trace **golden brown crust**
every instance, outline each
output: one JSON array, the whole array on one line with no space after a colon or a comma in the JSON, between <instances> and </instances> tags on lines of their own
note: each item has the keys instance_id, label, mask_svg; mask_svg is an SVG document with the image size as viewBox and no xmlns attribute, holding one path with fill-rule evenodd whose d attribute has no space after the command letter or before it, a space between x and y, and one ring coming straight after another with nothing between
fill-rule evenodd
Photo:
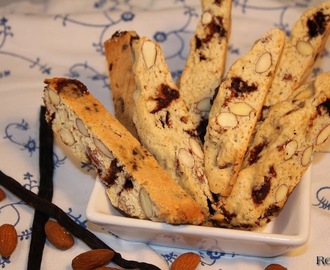
<instances>
[{"instance_id":1,"label":"golden brown crust","mask_svg":"<svg viewBox=\"0 0 330 270\"><path fill-rule=\"evenodd\" d=\"M148 217L152 220L176 224L190 223L195 224L200 224L204 217L199 207L193 200L160 166L149 152L113 117L106 110L102 104L90 94L82 83L76 80L61 78L45 79L44 101L48 111L47 120L51 123L54 130L78 157L85 156L85 160L90 160L97 170L99 176L108 186L107 193L112 203L129 215L144 218ZM68 134L72 135L74 140L70 141ZM150 209L145 209L146 205Z\"/></svg>"},{"instance_id":2,"label":"golden brown crust","mask_svg":"<svg viewBox=\"0 0 330 270\"><path fill-rule=\"evenodd\" d=\"M135 90L135 83L134 76L132 72L133 58L131 47L133 40L140 38L135 31L124 31L122 32L117 32L109 39L104 42L104 47L106 59L108 66L108 71L110 79L111 90L114 104L115 116L136 138L137 135L132 117L135 105L132 97Z\"/></svg>"},{"instance_id":3,"label":"golden brown crust","mask_svg":"<svg viewBox=\"0 0 330 270\"><path fill-rule=\"evenodd\" d=\"M217 212L214 217L218 224L224 226L242 228L253 228L263 226L275 217L281 211L290 195L311 163L313 154L318 151L324 146L330 135L330 72L318 75L315 81L302 85L286 100L272 106L268 116L260 126L255 135L254 140L248 151L243 164L243 168L239 173L237 180L229 197L222 199L219 203Z\"/></svg>"}]
</instances>

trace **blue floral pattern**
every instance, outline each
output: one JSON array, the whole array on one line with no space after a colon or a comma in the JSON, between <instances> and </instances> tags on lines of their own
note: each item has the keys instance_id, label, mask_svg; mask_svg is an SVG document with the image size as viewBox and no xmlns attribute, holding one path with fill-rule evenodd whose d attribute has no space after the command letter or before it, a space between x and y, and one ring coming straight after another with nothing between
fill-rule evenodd
<instances>
[{"instance_id":1,"label":"blue floral pattern","mask_svg":"<svg viewBox=\"0 0 330 270\"><path fill-rule=\"evenodd\" d=\"M39 147L38 138L38 110L41 102L42 90L42 80L48 76L62 76L80 79L111 109L112 105L109 81L104 59L103 42L111 36L115 31L136 29L152 38L162 46L173 77L178 78L182 72L189 49L189 43L200 14L200 0L142 1L122 0L102 0L88 1L82 12L76 12L74 8L63 10L58 7L43 15L42 11L49 1L38 1L40 6L30 1L30 8L35 8L36 12L7 12L0 4L0 124L1 133L0 144L0 155L2 159L6 158L3 153L10 153L16 157L18 162L30 164L31 168L26 172L26 166L20 166L15 176L26 188L34 192L38 190L37 164ZM284 30L288 36L297 14L301 14L305 9L320 2L309 0L279 1L233 0L233 17L235 21L233 31L247 22L252 22L250 26L263 28L278 27ZM0 217L19 228L18 241L29 241L31 234L31 221L32 211L20 200L11 196L0 204ZM61 183L60 175L65 175L64 171L73 168L81 176L92 173L91 165L82 162L77 167L71 157L58 146L54 154L55 170L56 168L55 180ZM200 269L225 269L220 265L229 260L242 260L242 256L234 254L226 254L221 251L197 251L201 257ZM312 208L328 213L330 209L330 186L321 181L315 183ZM230 63L243 54L253 41L262 34L262 30L255 32L248 28L250 40L247 36L247 43L238 43L234 32L228 48L228 62ZM88 223L85 216L84 208L88 200L87 195L82 206L75 205L73 199L65 202L62 206L73 220L86 228ZM312 77L321 72L329 70L330 49L329 44L313 69ZM150 246L170 265L183 250ZM26 105L18 99L17 91L21 87L20 80L26 85L39 85L39 89L29 89L31 95L39 98L30 98ZM4 269L16 269L12 258L0 258L0 267ZM323 159L330 158L330 147L319 154ZM0 170L11 169L11 162L0 164ZM10 98L5 87L9 87L17 99ZM64 55L56 55L57 45ZM31 32L28 36L22 29L25 27ZM56 8L56 1L51 1ZM7 118L8 111L12 112ZM36 112L31 111L32 106ZM69 193L65 196L70 197Z\"/></svg>"}]
</instances>

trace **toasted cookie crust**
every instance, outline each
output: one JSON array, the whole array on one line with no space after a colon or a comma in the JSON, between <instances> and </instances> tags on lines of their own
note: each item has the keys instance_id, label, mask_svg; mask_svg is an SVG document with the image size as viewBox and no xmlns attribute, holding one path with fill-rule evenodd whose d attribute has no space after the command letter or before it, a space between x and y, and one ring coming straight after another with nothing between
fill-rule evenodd
<instances>
[{"instance_id":1,"label":"toasted cookie crust","mask_svg":"<svg viewBox=\"0 0 330 270\"><path fill-rule=\"evenodd\" d=\"M285 101L278 103L272 107L267 117L256 132L253 143L250 147L244 160L242 169L239 173L235 184L229 197L221 199L217 206L218 210L214 217L217 224L221 226L253 229L264 225L273 219L281 211L290 195L311 163L314 153L321 150L329 138L330 134L330 72L321 74L313 81L302 85Z\"/></svg>"},{"instance_id":2,"label":"toasted cookie crust","mask_svg":"<svg viewBox=\"0 0 330 270\"><path fill-rule=\"evenodd\" d=\"M47 110L47 121L51 124L53 129L79 160L91 163L95 168L99 177L106 184L106 192L112 204L130 216L175 224L199 224L203 222L204 216L199 206L160 166L154 158L133 136L127 129L123 127L87 89L80 81L62 78L45 79L44 100Z\"/></svg>"},{"instance_id":3,"label":"toasted cookie crust","mask_svg":"<svg viewBox=\"0 0 330 270\"><path fill-rule=\"evenodd\" d=\"M261 111L264 101L272 82L278 60L281 54L285 41L285 33L278 29L272 29L265 33L261 39L257 41L248 53L236 61L231 67L220 85L209 115L209 120L206 133L204 146L205 160L205 170L209 183L211 192L225 196L229 195L234 185L250 140Z\"/></svg>"}]
</instances>

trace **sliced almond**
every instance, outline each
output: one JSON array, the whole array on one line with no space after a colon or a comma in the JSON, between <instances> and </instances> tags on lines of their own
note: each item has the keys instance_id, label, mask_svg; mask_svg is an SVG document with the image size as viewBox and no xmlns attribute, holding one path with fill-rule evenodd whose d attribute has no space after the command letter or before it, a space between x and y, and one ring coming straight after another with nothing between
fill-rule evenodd
<instances>
[{"instance_id":1,"label":"sliced almond","mask_svg":"<svg viewBox=\"0 0 330 270\"><path fill-rule=\"evenodd\" d=\"M206 25L212 22L212 14L209 12L207 11L202 14L202 18L201 21L203 25Z\"/></svg>"},{"instance_id":2,"label":"sliced almond","mask_svg":"<svg viewBox=\"0 0 330 270\"><path fill-rule=\"evenodd\" d=\"M48 90L48 95L49 99L54 106L58 105L60 102L60 98L54 91L50 90Z\"/></svg>"},{"instance_id":3,"label":"sliced almond","mask_svg":"<svg viewBox=\"0 0 330 270\"><path fill-rule=\"evenodd\" d=\"M209 112L210 110L211 105L210 100L210 98L205 98L201 100L196 104L196 109L201 112Z\"/></svg>"},{"instance_id":4,"label":"sliced almond","mask_svg":"<svg viewBox=\"0 0 330 270\"><path fill-rule=\"evenodd\" d=\"M99 149L101 153L110 158L113 159L114 157L111 151L105 146L103 142L102 142L98 139L94 137L93 140L94 143L97 149Z\"/></svg>"},{"instance_id":5,"label":"sliced almond","mask_svg":"<svg viewBox=\"0 0 330 270\"><path fill-rule=\"evenodd\" d=\"M197 141L194 139L190 138L189 141L190 146L193 153L194 154L198 157L202 159L204 158L204 153L202 149L202 145Z\"/></svg>"},{"instance_id":6,"label":"sliced almond","mask_svg":"<svg viewBox=\"0 0 330 270\"><path fill-rule=\"evenodd\" d=\"M59 132L59 134L61 138L64 143L65 144L69 146L71 146L76 142L71 131L65 128L62 128Z\"/></svg>"},{"instance_id":7,"label":"sliced almond","mask_svg":"<svg viewBox=\"0 0 330 270\"><path fill-rule=\"evenodd\" d=\"M298 145L297 141L293 140L291 141L285 145L285 160L287 160L291 158L295 153L298 147Z\"/></svg>"},{"instance_id":8,"label":"sliced almond","mask_svg":"<svg viewBox=\"0 0 330 270\"><path fill-rule=\"evenodd\" d=\"M312 54L313 53L313 49L312 45L308 42L300 40L296 44L296 48L299 53L304 56L308 56Z\"/></svg>"},{"instance_id":9,"label":"sliced almond","mask_svg":"<svg viewBox=\"0 0 330 270\"><path fill-rule=\"evenodd\" d=\"M194 159L192 155L187 149L181 148L178 152L178 159L181 165L186 166L186 167L191 168L194 166Z\"/></svg>"},{"instance_id":10,"label":"sliced almond","mask_svg":"<svg viewBox=\"0 0 330 270\"><path fill-rule=\"evenodd\" d=\"M145 41L142 45L142 53L145 64L148 70L149 69L155 64L157 54L156 45L151 41Z\"/></svg>"},{"instance_id":11,"label":"sliced almond","mask_svg":"<svg viewBox=\"0 0 330 270\"><path fill-rule=\"evenodd\" d=\"M244 102L239 102L235 103L231 103L229 106L230 111L234 114L240 116L248 116L253 109L250 105Z\"/></svg>"},{"instance_id":12,"label":"sliced almond","mask_svg":"<svg viewBox=\"0 0 330 270\"><path fill-rule=\"evenodd\" d=\"M281 185L280 185L276 191L275 196L275 200L276 202L280 202L286 198L287 198L288 189L287 185L283 184Z\"/></svg>"},{"instance_id":13,"label":"sliced almond","mask_svg":"<svg viewBox=\"0 0 330 270\"><path fill-rule=\"evenodd\" d=\"M310 163L312 159L313 149L313 147L311 146L307 147L303 152L301 162L302 166L308 166Z\"/></svg>"},{"instance_id":14,"label":"sliced almond","mask_svg":"<svg viewBox=\"0 0 330 270\"><path fill-rule=\"evenodd\" d=\"M80 118L77 118L76 120L76 124L77 128L82 135L86 137L89 137L89 133L85 126L83 122Z\"/></svg>"},{"instance_id":15,"label":"sliced almond","mask_svg":"<svg viewBox=\"0 0 330 270\"><path fill-rule=\"evenodd\" d=\"M236 116L232 113L225 112L221 113L217 116L216 121L220 126L225 127L236 127L238 123Z\"/></svg>"},{"instance_id":16,"label":"sliced almond","mask_svg":"<svg viewBox=\"0 0 330 270\"><path fill-rule=\"evenodd\" d=\"M316 141L316 145L319 145L325 142L328 138L330 134L330 125L329 125L325 127L320 131L320 132L317 137Z\"/></svg>"},{"instance_id":17,"label":"sliced almond","mask_svg":"<svg viewBox=\"0 0 330 270\"><path fill-rule=\"evenodd\" d=\"M260 73L266 72L271 67L272 63L272 58L270 53L266 52L267 53L262 54L257 61L257 62L255 66L255 72Z\"/></svg>"},{"instance_id":18,"label":"sliced almond","mask_svg":"<svg viewBox=\"0 0 330 270\"><path fill-rule=\"evenodd\" d=\"M150 219L153 217L153 212L152 203L148 194L144 188L141 188L139 193L139 197L142 209L147 217Z\"/></svg>"}]
</instances>

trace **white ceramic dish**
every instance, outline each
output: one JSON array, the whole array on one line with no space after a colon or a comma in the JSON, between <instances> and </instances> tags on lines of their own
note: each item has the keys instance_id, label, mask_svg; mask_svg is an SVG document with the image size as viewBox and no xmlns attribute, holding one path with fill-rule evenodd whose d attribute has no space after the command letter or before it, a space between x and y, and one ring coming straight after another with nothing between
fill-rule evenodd
<instances>
[{"instance_id":1,"label":"white ceramic dish","mask_svg":"<svg viewBox=\"0 0 330 270\"><path fill-rule=\"evenodd\" d=\"M156 245L203 250L208 250L265 257L273 257L287 252L304 244L308 239L310 224L310 192L311 172L308 170L292 194L278 217L277 217L264 228L259 231L255 232L218 228L212 228L200 226L188 225L175 226L146 220L141 220L122 216L118 211L112 207L106 194L104 185L97 179L88 204L86 212L88 220L92 222L100 225L121 238L128 240L148 243Z\"/></svg>"}]
</instances>

